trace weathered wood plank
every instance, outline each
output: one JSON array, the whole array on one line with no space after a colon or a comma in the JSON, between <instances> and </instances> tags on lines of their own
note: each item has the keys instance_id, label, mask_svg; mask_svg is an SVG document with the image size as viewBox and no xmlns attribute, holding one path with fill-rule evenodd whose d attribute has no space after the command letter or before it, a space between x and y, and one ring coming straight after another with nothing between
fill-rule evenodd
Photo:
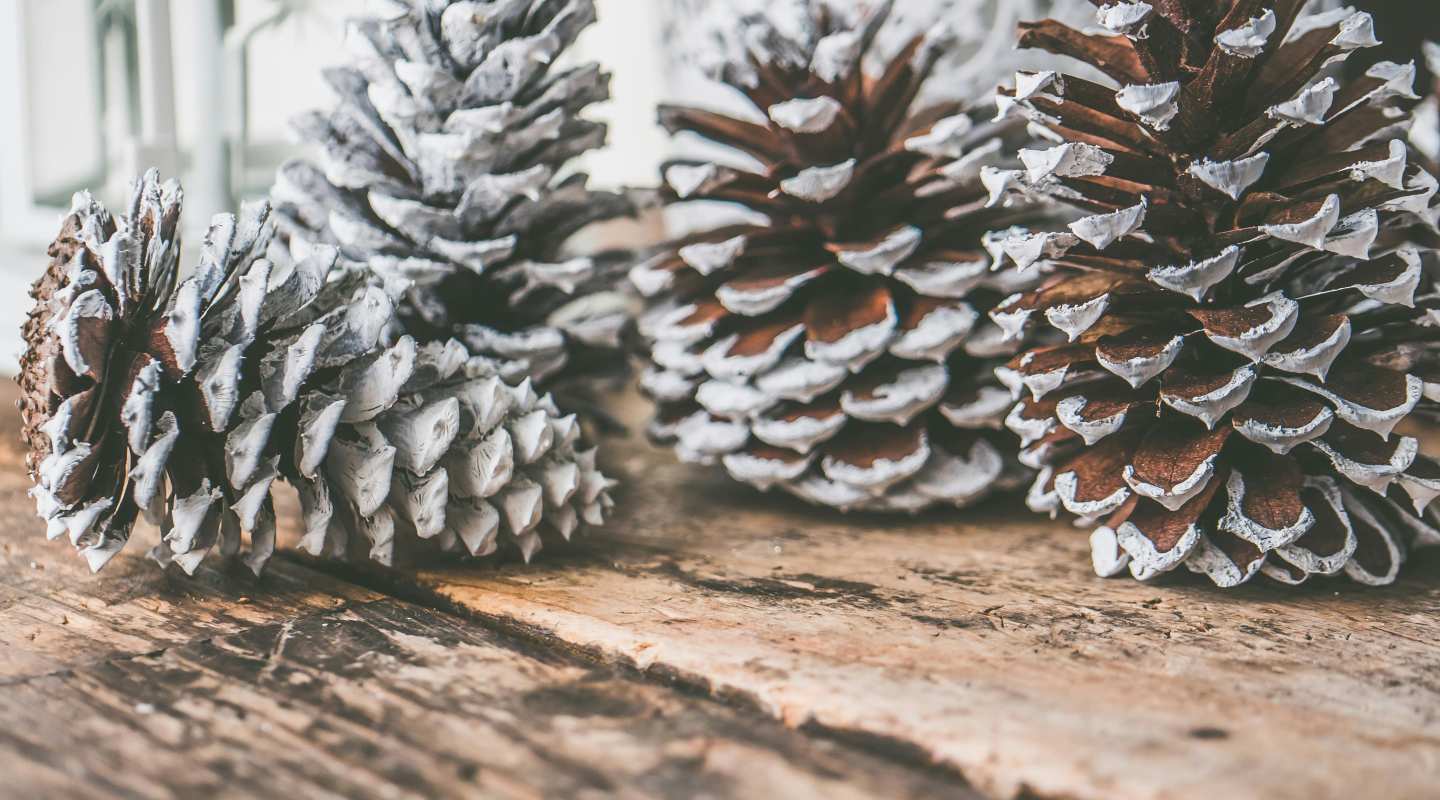
<instances>
[{"instance_id":1,"label":"weathered wood plank","mask_svg":"<svg viewBox=\"0 0 1440 800\"><path fill-rule=\"evenodd\" d=\"M18 797L58 796L445 797L469 794L490 797L739 797L766 796L847 798L966 796L964 788L922 772L914 773L834 743L816 741L760 718L597 667L506 646L495 634L451 616L392 600L380 600L146 654L119 658L0 686L0 760L7 778L0 795Z\"/></svg>"},{"instance_id":2,"label":"weathered wood plank","mask_svg":"<svg viewBox=\"0 0 1440 800\"><path fill-rule=\"evenodd\" d=\"M767 719L616 670L522 644L461 618L360 588L280 557L260 582L243 571L203 567L195 579L154 568L139 541L94 577L66 544L45 542L30 511L7 413L0 416L0 586L0 797L33 798L261 796L306 798L597 797L979 797L951 776L911 769L833 741L816 740Z\"/></svg>"},{"instance_id":3,"label":"weathered wood plank","mask_svg":"<svg viewBox=\"0 0 1440 800\"><path fill-rule=\"evenodd\" d=\"M65 541L47 542L26 492L29 488L18 443L18 417L11 409L16 389L7 382L0 389L0 402L6 410L0 414L0 684L98 661L143 653L240 631L279 620L302 617L379 599L379 595L307 569L281 563L260 582L238 570L203 569L193 580L159 570L142 556L155 532L141 531L124 554L98 575L93 575Z\"/></svg>"},{"instance_id":4,"label":"weathered wood plank","mask_svg":"<svg viewBox=\"0 0 1440 800\"><path fill-rule=\"evenodd\" d=\"M494 623L751 703L789 724L897 741L958 770L982 789L1007 797L1026 793L1059 797L1433 797L1440 782L1440 560L1428 553L1392 589L1366 590L1335 582L1292 591L1259 586L1223 593L1185 577L1154 586L1093 578L1083 534L1015 513L1013 498L968 515L950 513L905 520L844 517L728 485L710 472L671 464L668 456L633 442L610 449L628 482L614 529L564 553L548 550L536 566L430 568L418 578L418 587Z\"/></svg>"}]
</instances>

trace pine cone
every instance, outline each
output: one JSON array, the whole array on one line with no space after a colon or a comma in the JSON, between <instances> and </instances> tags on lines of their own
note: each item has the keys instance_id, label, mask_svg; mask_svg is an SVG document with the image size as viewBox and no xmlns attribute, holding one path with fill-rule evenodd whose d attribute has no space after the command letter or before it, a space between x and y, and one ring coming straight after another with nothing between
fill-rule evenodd
<instances>
[{"instance_id":1,"label":"pine cone","mask_svg":"<svg viewBox=\"0 0 1440 800\"><path fill-rule=\"evenodd\" d=\"M394 323L393 303L361 273L331 274L338 254L324 247L297 261L275 242L268 204L248 205L240 217L217 216L192 277L179 281L181 189L150 172L137 185L126 215L115 217L82 192L51 250L52 264L31 292L37 302L24 327L21 411L37 506L52 539L65 532L97 571L124 546L139 512L160 526L163 538L151 556L192 572L211 548L234 555L249 532L247 563L258 575L275 547L275 515L269 489L277 476L298 486L305 501L309 547L336 552L352 533L368 537L372 558L389 563L396 525L453 546L462 540L473 555L493 552L500 515L485 499L498 501L506 528L527 557L535 550L542 506L552 507L547 522L568 537L580 515L597 522L609 501L591 454L575 452L576 426L526 386L511 389L454 343L418 348L410 337L384 342Z\"/></svg>"},{"instance_id":2,"label":"pine cone","mask_svg":"<svg viewBox=\"0 0 1440 800\"><path fill-rule=\"evenodd\" d=\"M1322 74L1326 65L1374 42L1369 15L1347 11L1303 16L1301 1L1228 0L1216 4L1119 2L1099 9L1098 21L1110 34L1085 34L1050 20L1021 26L1021 44L1073 57L1105 73L1120 89L1056 73L1021 74L1000 101L1051 133L1055 147L1021 152L1026 170L990 175L992 184L1051 195L1091 214L1064 231L1014 237L1012 250L1043 253L1057 273L1038 289L1007 299L991 316L1012 332L1042 321L1068 336L1068 344L1032 348L1010 363L1008 379L1029 392L1008 420L1025 441L1027 462L1044 469L1030 493L1032 509L1065 510L1097 525L1091 539L1096 571L1149 579L1183 564L1228 588L1262 573L1286 584L1342 572L1368 585L1393 581L1411 544L1439 541L1429 503L1440 491L1440 462L1418 454L1417 439L1392 433L1403 421L1440 410L1440 354L1435 343L1440 297L1414 242L1430 235L1422 218L1437 182L1414 164L1402 136L1415 68L1383 62L1345 85Z\"/></svg>"},{"instance_id":3,"label":"pine cone","mask_svg":"<svg viewBox=\"0 0 1440 800\"><path fill-rule=\"evenodd\" d=\"M593 0L410 0L408 12L391 19L357 19L350 30L352 64L325 73L340 102L330 114L312 113L296 122L303 138L323 149L321 165L298 160L282 167L275 191L283 233L299 240L337 244L346 260L363 264L387 280L413 287L402 310L408 330L424 342L458 336L474 352L503 360L506 378L542 381L623 366L619 339L631 316L628 299L614 288L623 280L623 258L571 257L563 248L573 234L590 223L635 213L629 196L587 190L585 174L560 175L570 160L604 143L605 125L579 117L584 108L608 98L608 76L592 63L565 69L550 69L594 17Z\"/></svg>"},{"instance_id":4,"label":"pine cone","mask_svg":"<svg viewBox=\"0 0 1440 800\"><path fill-rule=\"evenodd\" d=\"M1021 208L988 208L977 170L1001 149L1001 131L951 102L912 113L911 106L946 43L945 35L914 38L878 77L863 75L861 65L892 4L884 2L851 27L812 6L799 34L785 34L762 15L742 19L741 38L750 44L746 59L729 61L718 76L752 102L762 123L696 109L663 107L660 120L674 134L685 130L738 151L759 164L747 169L704 161L672 161L662 170L669 202L716 201L738 205L755 221L723 226L677 240L632 271L632 280L653 304L640 323L653 361L641 384L660 406L650 433L693 463L721 462L734 478L766 489L775 485L814 503L849 509L918 511L934 504L968 504L1014 473L1013 440L1001 429L1009 394L993 380L993 365L1015 351L984 313L1016 286L1014 274L993 275L982 233L1035 215Z\"/></svg>"}]
</instances>

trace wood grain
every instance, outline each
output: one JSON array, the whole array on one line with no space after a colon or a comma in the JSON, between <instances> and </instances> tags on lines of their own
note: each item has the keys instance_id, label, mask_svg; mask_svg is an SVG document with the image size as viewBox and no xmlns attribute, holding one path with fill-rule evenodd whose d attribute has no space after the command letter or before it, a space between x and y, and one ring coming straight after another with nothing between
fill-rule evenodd
<instances>
[{"instance_id":1,"label":"wood grain","mask_svg":"<svg viewBox=\"0 0 1440 800\"><path fill-rule=\"evenodd\" d=\"M996 796L1183 798L1435 797L1440 770L1440 564L1432 554L1415 558L1399 585L1378 591L1329 581L1294 590L1261 584L1224 593L1186 575L1151 586L1092 577L1084 534L1017 513L1018 497L1000 501L969 515L950 513L899 520L831 514L729 485L713 472L673 464L669 456L635 441L611 445L612 466L627 478L619 517L610 530L562 553L549 549L535 566L427 567L412 587L499 626L755 706L789 725L896 746L953 769Z\"/></svg>"},{"instance_id":2,"label":"wood grain","mask_svg":"<svg viewBox=\"0 0 1440 800\"><path fill-rule=\"evenodd\" d=\"M678 797L979 798L952 776L909 768L843 743L806 736L759 715L496 633L475 622L358 587L281 557L259 582L242 569L203 567L194 579L158 569L142 556L147 542L137 541L95 577L64 542L46 542L29 508L8 414L0 419L0 636L0 798L219 797L394 798Z\"/></svg>"}]
</instances>

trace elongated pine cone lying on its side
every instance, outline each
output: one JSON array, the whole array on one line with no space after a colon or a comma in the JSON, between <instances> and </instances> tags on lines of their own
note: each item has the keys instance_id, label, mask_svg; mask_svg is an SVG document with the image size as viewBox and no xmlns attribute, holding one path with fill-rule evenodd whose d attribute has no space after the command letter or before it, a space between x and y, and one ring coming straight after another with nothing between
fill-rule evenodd
<instances>
[{"instance_id":1,"label":"elongated pine cone lying on its side","mask_svg":"<svg viewBox=\"0 0 1440 800\"><path fill-rule=\"evenodd\" d=\"M385 341L395 322L393 302L362 273L331 272L338 255L327 247L296 260L274 240L268 204L248 205L240 217L216 216L192 277L179 280L181 189L151 173L138 182L126 214L116 217L82 192L51 249L52 264L31 292L37 302L25 325L21 407L37 506L52 538L65 534L97 570L125 545L141 512L163 531L153 557L192 572L210 549L236 554L249 533L248 565L258 573L274 550L276 521L270 489L277 476L298 486L305 509L306 547L335 554L363 542L374 559L389 564L398 531L480 555L495 551L502 532L528 557L538 546L541 523L569 537L582 518L599 523L610 501L592 451L577 451L578 426L528 387L505 384L490 361L470 358L458 341L419 347L408 337Z\"/></svg>"},{"instance_id":2,"label":"elongated pine cone lying on its side","mask_svg":"<svg viewBox=\"0 0 1440 800\"><path fill-rule=\"evenodd\" d=\"M814 503L847 509L914 512L938 504L965 505L1018 476L1013 438L1001 428L1010 400L992 370L1017 350L984 313L1028 278L993 272L986 231L1037 216L1025 207L988 208L979 167L997 161L1003 138L1018 127L997 128L953 102L912 110L948 35L917 36L876 76L865 75L861 66L892 4L884 3L850 23L815 3L798 33L786 33L762 14L740 20L748 50L718 76L754 104L757 122L692 108L662 108L661 121L671 132L691 132L747 156L756 166L741 168L708 161L676 161L663 168L670 202L719 201L750 211L755 222L722 226L679 239L632 271L632 280L653 303L640 325L652 348L642 387L660 406L651 432L690 462L719 462L738 480L766 488L777 486Z\"/></svg>"},{"instance_id":3,"label":"elongated pine cone lying on its side","mask_svg":"<svg viewBox=\"0 0 1440 800\"><path fill-rule=\"evenodd\" d=\"M1021 44L1075 57L1105 73L1119 88L1051 72L1018 75L1016 89L1002 92L1001 103L1052 133L1054 147L1023 152L1024 170L990 176L991 184L1049 195L1093 214L1061 232L1032 234L1025 245L1057 270L1038 290L1013 296L991 313L1008 330L1044 324L1063 332L1070 343L1030 349L1010 363L1009 379L1028 394L1009 417L1031 464L1044 468L1029 497L1036 511L1066 510L1095 525L1091 541L1096 571L1149 579L1182 565L1230 588L1260 573L1287 584L1341 572L1367 585L1391 583L1412 546L1440 541L1431 501L1440 491L1440 462L1419 454L1417 439L1396 433L1397 425L1440 410L1440 299L1423 243L1435 234L1424 218L1437 181L1415 165L1403 137L1415 66L1382 62L1349 84L1326 76L1324 66L1374 43L1370 16L1350 11L1306 15L1301 1L1228 0L1209 4L1124 2L1101 7L1097 20L1110 33L1088 35L1049 20L1021 26Z\"/></svg>"},{"instance_id":4,"label":"elongated pine cone lying on its side","mask_svg":"<svg viewBox=\"0 0 1440 800\"><path fill-rule=\"evenodd\" d=\"M620 340L634 309L623 291L625 258L571 254L565 248L572 235L591 223L635 213L631 196L588 189L586 174L566 170L572 159L604 144L606 125L580 116L587 107L609 98L608 75L592 62L561 68L572 41L595 20L594 0L410 0L404 14L353 20L349 34L350 63L325 73L339 100L331 112L306 114L296 123L302 137L323 152L318 164L298 159L281 168L274 192L283 233L295 239L338 245L345 260L365 265L381 277L410 287L400 308L407 330L423 341L459 337L473 353L499 359L506 379L554 384L569 378L619 370L626 366Z\"/></svg>"}]
</instances>

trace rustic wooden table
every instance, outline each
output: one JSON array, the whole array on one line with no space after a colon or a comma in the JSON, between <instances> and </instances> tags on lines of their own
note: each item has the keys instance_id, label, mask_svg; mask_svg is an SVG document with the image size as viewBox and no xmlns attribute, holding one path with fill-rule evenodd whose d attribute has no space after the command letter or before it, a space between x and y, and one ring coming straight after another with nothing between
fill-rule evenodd
<instances>
[{"instance_id":1,"label":"rustic wooden table","mask_svg":"<svg viewBox=\"0 0 1440 800\"><path fill-rule=\"evenodd\" d=\"M1260 585L1224 594L1188 577L1153 586L1092 578L1083 534L1023 515L1012 498L965 515L946 513L899 521L827 514L725 484L707 471L682 467L637 441L612 442L610 468L627 479L616 523L570 548L549 548L534 566L469 564L405 574L324 566L284 554L259 582L221 564L188 579L145 562L141 540L94 578L63 543L46 543L30 511L12 414L0 432L0 795L12 797L210 796L347 797L622 797L1435 798L1440 789L1440 558L1419 557L1400 586L1376 591L1329 583L1291 592Z\"/></svg>"}]
</instances>

